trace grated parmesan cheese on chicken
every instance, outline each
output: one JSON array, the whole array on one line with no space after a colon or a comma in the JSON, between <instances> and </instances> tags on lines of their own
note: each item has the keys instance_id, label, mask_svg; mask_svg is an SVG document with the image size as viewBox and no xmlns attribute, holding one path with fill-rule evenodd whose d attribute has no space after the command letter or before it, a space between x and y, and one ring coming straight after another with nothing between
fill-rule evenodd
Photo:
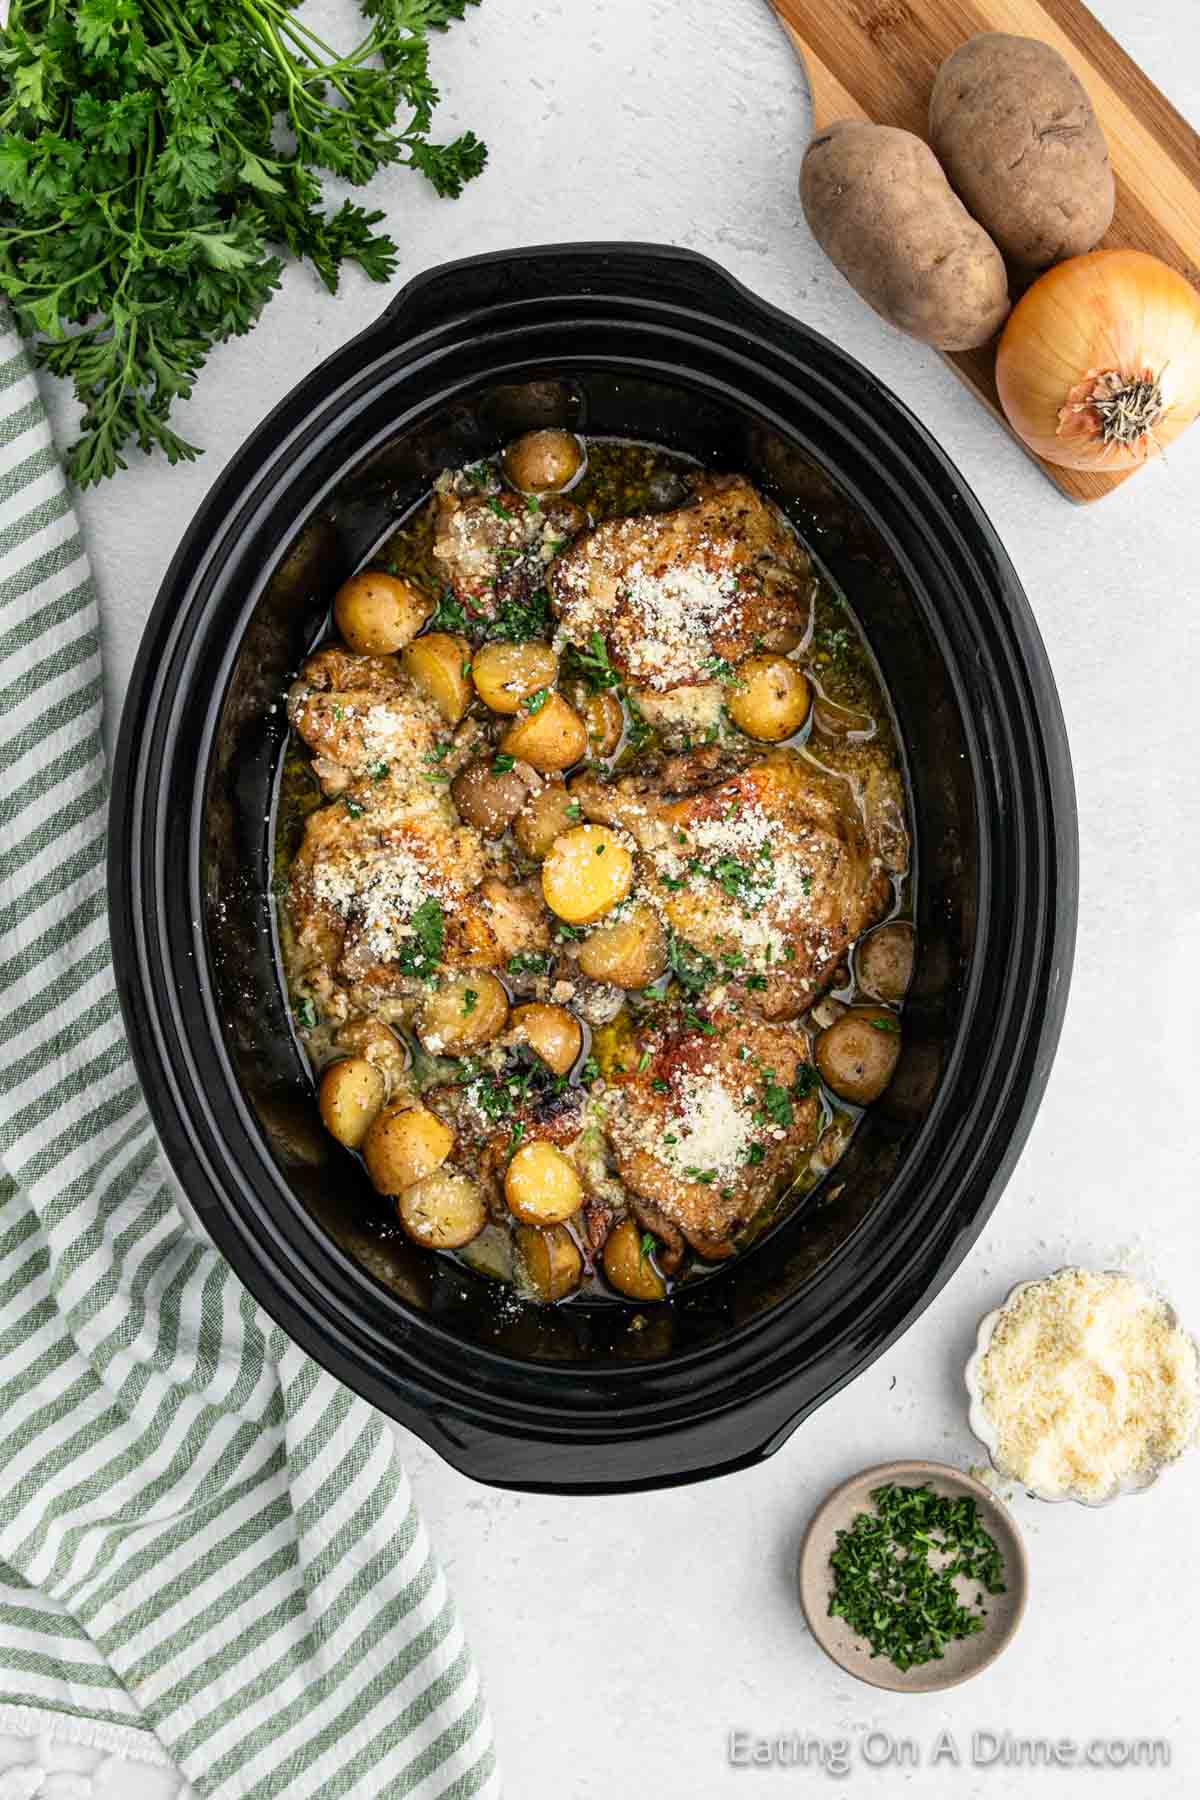
<instances>
[{"instance_id":1,"label":"grated parmesan cheese on chicken","mask_svg":"<svg viewBox=\"0 0 1200 1800\"><path fill-rule=\"evenodd\" d=\"M652 1146L666 1163L680 1175L711 1174L719 1184L742 1176L751 1144L760 1134L750 1110L741 1106L717 1071L705 1070L686 1082L678 1110L668 1114L668 1131Z\"/></svg>"},{"instance_id":2,"label":"grated parmesan cheese on chicken","mask_svg":"<svg viewBox=\"0 0 1200 1800\"><path fill-rule=\"evenodd\" d=\"M1112 1493L1124 1478L1137 1475L1180 1454L1195 1437L1200 1419L1200 1375L1195 1344L1173 1320L1165 1304L1133 1278L1121 1274L1068 1270L1027 1287L1002 1314L980 1368L979 1389L984 1408L997 1433L999 1458L1015 1477L1044 1493L1100 1500Z\"/></svg>"}]
</instances>

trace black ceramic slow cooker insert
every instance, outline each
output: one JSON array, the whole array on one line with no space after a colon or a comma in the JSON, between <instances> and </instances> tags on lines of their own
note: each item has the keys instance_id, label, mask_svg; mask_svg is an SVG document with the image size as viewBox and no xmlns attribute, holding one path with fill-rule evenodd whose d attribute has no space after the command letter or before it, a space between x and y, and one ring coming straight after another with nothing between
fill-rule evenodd
<instances>
[{"instance_id":1,"label":"black ceramic slow cooker insert","mask_svg":"<svg viewBox=\"0 0 1200 1800\"><path fill-rule=\"evenodd\" d=\"M205 1225L257 1300L318 1360L477 1479L544 1491L633 1489L718 1474L772 1453L803 1418L891 1343L948 1278L982 1227L1022 1144L1047 1076L1063 1013L1073 943L1077 858L1072 782L1060 710L1040 639L1013 569L976 501L928 434L881 384L828 341L757 300L707 260L674 249L602 244L537 249L463 261L414 280L374 325L305 379L236 454L185 535L151 614L126 705L115 769L110 871L114 950L130 1039L165 1149ZM549 424L666 444L718 469L743 471L792 516L862 620L896 706L907 753L917 860L917 964L897 1076L822 1189L745 1254L647 1314L638 1332L616 1304L519 1305L481 1277L405 1241L351 1159L318 1127L312 1082L291 1029L273 941L270 815L285 738L284 689L324 625L334 589L443 469L490 453L524 429Z\"/></svg>"}]
</instances>

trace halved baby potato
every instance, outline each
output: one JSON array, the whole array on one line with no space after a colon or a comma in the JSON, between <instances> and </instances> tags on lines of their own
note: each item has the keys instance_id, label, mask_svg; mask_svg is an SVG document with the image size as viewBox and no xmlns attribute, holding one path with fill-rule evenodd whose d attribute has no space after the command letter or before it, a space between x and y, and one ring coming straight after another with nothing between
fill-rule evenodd
<instances>
[{"instance_id":1,"label":"halved baby potato","mask_svg":"<svg viewBox=\"0 0 1200 1800\"><path fill-rule=\"evenodd\" d=\"M334 604L335 625L350 649L360 654L385 654L401 650L416 637L432 611L432 601L411 583L400 577L378 570L365 570L347 580L336 593Z\"/></svg>"},{"instance_id":2,"label":"halved baby potato","mask_svg":"<svg viewBox=\"0 0 1200 1800\"><path fill-rule=\"evenodd\" d=\"M432 702L449 725L457 725L463 718L471 701L473 690L470 679L471 649L467 638L455 634L431 632L417 638L404 649L401 660L403 668L415 684Z\"/></svg>"},{"instance_id":3,"label":"halved baby potato","mask_svg":"<svg viewBox=\"0 0 1200 1800\"><path fill-rule=\"evenodd\" d=\"M469 1243L479 1234L487 1220L486 1205L479 1185L468 1176L441 1168L404 1189L397 1200L397 1215L406 1234L419 1244L436 1249L458 1249Z\"/></svg>"},{"instance_id":4,"label":"halved baby potato","mask_svg":"<svg viewBox=\"0 0 1200 1800\"><path fill-rule=\"evenodd\" d=\"M532 1002L515 1007L511 1016L511 1026L515 1037L528 1045L548 1068L556 1075L565 1075L573 1067L582 1049L582 1027L573 1014L564 1007L546 1003Z\"/></svg>"},{"instance_id":5,"label":"halved baby potato","mask_svg":"<svg viewBox=\"0 0 1200 1800\"><path fill-rule=\"evenodd\" d=\"M527 699L553 686L557 678L558 657L549 644L534 639L517 643L505 642L485 644L474 655L471 672L474 685L480 697L491 710L502 715L516 715Z\"/></svg>"},{"instance_id":6,"label":"halved baby potato","mask_svg":"<svg viewBox=\"0 0 1200 1800\"><path fill-rule=\"evenodd\" d=\"M597 758L607 758L615 752L622 738L625 722L623 709L617 696L611 692L587 693L582 683L578 683L568 696L583 718L587 731L590 755Z\"/></svg>"},{"instance_id":7,"label":"halved baby potato","mask_svg":"<svg viewBox=\"0 0 1200 1800\"><path fill-rule=\"evenodd\" d=\"M508 997L504 986L494 974L475 970L441 977L438 987L424 1000L416 1025L417 1035L424 1049L432 1055L464 1055L492 1041L503 1029L508 1017Z\"/></svg>"},{"instance_id":8,"label":"halved baby potato","mask_svg":"<svg viewBox=\"0 0 1200 1800\"><path fill-rule=\"evenodd\" d=\"M535 1140L522 1145L511 1159L505 1177L505 1196L510 1211L521 1223L533 1226L559 1225L581 1208L584 1196L582 1184L571 1162L553 1145L543 1140Z\"/></svg>"},{"instance_id":9,"label":"halved baby potato","mask_svg":"<svg viewBox=\"0 0 1200 1800\"><path fill-rule=\"evenodd\" d=\"M423 1106L401 1104L387 1106L375 1119L367 1131L362 1148L369 1176L377 1191L385 1195L396 1195L431 1174L448 1159L454 1144L454 1132L439 1116Z\"/></svg>"},{"instance_id":10,"label":"halved baby potato","mask_svg":"<svg viewBox=\"0 0 1200 1800\"><path fill-rule=\"evenodd\" d=\"M665 972L668 959L668 944L665 930L657 914L649 905L637 903L619 920L609 925L602 925L588 935L579 948L578 958L581 971L594 980L629 989L644 989Z\"/></svg>"},{"instance_id":11,"label":"halved baby potato","mask_svg":"<svg viewBox=\"0 0 1200 1800\"><path fill-rule=\"evenodd\" d=\"M666 1285L651 1258L654 1246L634 1220L628 1218L619 1222L610 1232L605 1242L602 1259L605 1275L613 1286L626 1297L645 1302L660 1301L666 1299Z\"/></svg>"},{"instance_id":12,"label":"halved baby potato","mask_svg":"<svg viewBox=\"0 0 1200 1800\"><path fill-rule=\"evenodd\" d=\"M333 1137L348 1148L356 1150L360 1148L369 1128L382 1109L386 1098L385 1075L364 1056L344 1057L328 1067L321 1078L318 1103L322 1121Z\"/></svg>"},{"instance_id":13,"label":"halved baby potato","mask_svg":"<svg viewBox=\"0 0 1200 1800\"><path fill-rule=\"evenodd\" d=\"M500 459L504 473L513 486L526 493L547 493L560 491L571 483L580 472L584 459L583 445L574 434L560 429L541 429L526 433L507 447Z\"/></svg>"},{"instance_id":14,"label":"halved baby potato","mask_svg":"<svg viewBox=\"0 0 1200 1800\"><path fill-rule=\"evenodd\" d=\"M586 824L574 827L556 839L542 865L542 890L547 904L559 918L572 925L586 925L601 918L628 895L633 883L634 867L633 855L615 832L604 825Z\"/></svg>"},{"instance_id":15,"label":"halved baby potato","mask_svg":"<svg viewBox=\"0 0 1200 1800\"><path fill-rule=\"evenodd\" d=\"M540 861L546 856L555 840L580 819L580 808L560 779L556 779L529 795L513 824L514 835L521 850L532 859Z\"/></svg>"},{"instance_id":16,"label":"halved baby potato","mask_svg":"<svg viewBox=\"0 0 1200 1800\"><path fill-rule=\"evenodd\" d=\"M588 753L587 729L583 720L557 691L551 691L536 711L522 711L505 732L500 743L501 751L529 764L540 773L561 772L582 759Z\"/></svg>"},{"instance_id":17,"label":"halved baby potato","mask_svg":"<svg viewBox=\"0 0 1200 1800\"><path fill-rule=\"evenodd\" d=\"M582 1256L570 1233L560 1224L541 1230L527 1226L518 1226L515 1235L519 1273L535 1299L548 1303L563 1299L578 1286L582 1272Z\"/></svg>"},{"instance_id":18,"label":"halved baby potato","mask_svg":"<svg viewBox=\"0 0 1200 1800\"><path fill-rule=\"evenodd\" d=\"M726 706L732 721L747 735L761 742L779 742L798 731L807 717L810 704L810 686L802 670L793 662L781 655L757 654L746 658L737 666L736 679L727 697Z\"/></svg>"}]
</instances>

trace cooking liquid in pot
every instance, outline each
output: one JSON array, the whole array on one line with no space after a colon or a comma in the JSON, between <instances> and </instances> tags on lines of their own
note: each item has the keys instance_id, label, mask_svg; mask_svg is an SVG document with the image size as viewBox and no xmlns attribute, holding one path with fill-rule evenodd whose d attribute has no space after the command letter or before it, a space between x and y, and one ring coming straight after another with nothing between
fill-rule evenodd
<instances>
[{"instance_id":1,"label":"cooking liquid in pot","mask_svg":"<svg viewBox=\"0 0 1200 1800\"><path fill-rule=\"evenodd\" d=\"M711 1088L701 1038L736 1035L785 972L757 921L781 881L778 860L785 834L773 821L758 862L724 854L712 820L666 864L661 850L652 899L668 906L692 877L738 915L728 949L709 956L660 914L667 967L632 990L580 975L580 944L637 906L641 889L585 926L546 915L536 948L467 961L452 919L430 951L439 966L337 972L335 954L313 953L322 913L302 851L319 810L331 832L355 830L392 778L384 759L357 775L334 755L347 719L389 701L340 688L357 680L351 658L323 690L301 680L290 699L294 728L280 775L274 861L281 950L299 1038L317 1075L356 1051L378 1060L361 1031L383 1027L400 1056L381 1059L391 1109L425 1103L455 1129L455 1146L440 1168L480 1188L482 1228L444 1253L536 1300L570 1301L582 1295L647 1303L750 1244L819 1184L842 1155L863 1112L839 1071L839 1095L808 1061L776 1074L770 1036L732 1047L748 1066L742 1110L729 1115L741 1162L771 1162L770 1182L727 1235L715 1235L680 1207L668 1211L655 1156L686 1197L707 1188L717 1210L731 1178L718 1153L705 1168L669 1158L681 1136L674 1113L625 1133L621 1157L604 1122L620 1108L623 1085L645 1083L670 1111L690 1080ZM793 546L805 572L803 618L786 655L808 681L811 701L801 727L781 742L748 738L729 716L740 675L725 658L709 657L686 718L615 666L603 620L568 644L546 593L579 528L687 507L700 471L692 460L643 443L589 440L583 469L564 494L573 514L561 540L538 544L538 580L504 580L523 554L498 551L499 582L484 601L436 553L462 524L452 486L481 512L554 514L555 496L515 493L493 460L459 471L401 521L367 565L409 581L437 603L422 630L466 637L463 670L481 643L555 642L558 690L592 724L619 717L620 738L611 748L592 733L588 756L562 772L572 793L566 831L596 820L607 783L697 765L693 784L680 777L684 801L773 758L844 785L847 809L870 837L872 878L886 893L867 918L872 929L889 920L912 934L906 803L890 703L852 608L797 539ZM511 1028L457 1056L417 1026L437 985L458 978L466 1009L480 1005L471 970L498 978L512 1008L533 1002L572 1013L582 1029L573 1066L556 1075ZM860 983L861 941L847 943L801 1011L780 1001L772 1031L799 1032L810 1046L850 1008L899 1046L901 997ZM496 715L475 696L460 724L446 726L424 760L423 780L439 804L453 778L482 761L503 777L522 762L497 748L514 717ZM534 1143L550 1143L576 1170L585 1203L564 1216L519 1222L504 1195L516 1154ZM509 830L482 839L482 866L537 899L539 863ZM726 1097L716 1094L707 1120L692 1120L690 1142L707 1144ZM410 1237L437 1247L419 1211L398 1209ZM324 709L319 731L301 708L315 694ZM380 816L383 831L403 834L402 812ZM630 580L644 580L644 555Z\"/></svg>"}]
</instances>

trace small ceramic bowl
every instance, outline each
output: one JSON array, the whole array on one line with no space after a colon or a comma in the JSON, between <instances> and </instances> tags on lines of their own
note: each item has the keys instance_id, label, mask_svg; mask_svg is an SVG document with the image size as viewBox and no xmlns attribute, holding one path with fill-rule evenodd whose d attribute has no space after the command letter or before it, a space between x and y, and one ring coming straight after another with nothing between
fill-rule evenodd
<instances>
[{"instance_id":1,"label":"small ceramic bowl","mask_svg":"<svg viewBox=\"0 0 1200 1800\"><path fill-rule=\"evenodd\" d=\"M978 1329L975 1348L966 1365L964 1377L969 1399L969 1423L972 1432L986 1452L991 1466L999 1476L1023 1489L1030 1497L1052 1504L1071 1502L1094 1509L1106 1506L1127 1495L1143 1492L1155 1484L1164 1470L1180 1460L1179 1456L1152 1465L1122 1480L1114 1490L1097 1499L1071 1491L1045 1491L1026 1483L1004 1463L999 1451L998 1434L982 1400L980 1377L982 1363L1001 1317L1028 1288L1059 1275L1076 1272L1075 1266L1065 1266L1047 1275L1018 1283L1001 1304L982 1319ZM1174 1309L1163 1296L1126 1270L1105 1270L1100 1272L1136 1282L1162 1302L1173 1327L1180 1322ZM1200 1346L1192 1339L1199 1361Z\"/></svg>"},{"instance_id":2,"label":"small ceramic bowl","mask_svg":"<svg viewBox=\"0 0 1200 1800\"><path fill-rule=\"evenodd\" d=\"M985 1485L959 1470L937 1462L914 1460L887 1463L864 1470L834 1490L821 1505L808 1527L800 1551L799 1584L801 1606L815 1642L843 1670L870 1685L897 1692L934 1692L960 1684L987 1668L1010 1642L1023 1616L1028 1586L1028 1565L1021 1538L1009 1511ZM1006 1592L987 1598L987 1614L982 1631L949 1644L941 1659L901 1671L883 1655L873 1656L867 1644L855 1635L843 1618L828 1615L831 1580L830 1560L838 1530L848 1528L856 1515L871 1509L870 1491L892 1482L912 1486L927 1484L935 1493L975 1499L983 1525L995 1541L1003 1560Z\"/></svg>"}]
</instances>

